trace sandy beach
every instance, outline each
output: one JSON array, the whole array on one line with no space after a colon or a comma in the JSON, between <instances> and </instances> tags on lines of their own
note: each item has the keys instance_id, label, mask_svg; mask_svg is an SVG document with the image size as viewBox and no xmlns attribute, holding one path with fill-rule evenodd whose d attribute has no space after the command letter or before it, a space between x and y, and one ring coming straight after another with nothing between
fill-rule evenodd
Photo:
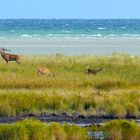
<instances>
[{"instance_id":1,"label":"sandy beach","mask_svg":"<svg viewBox=\"0 0 140 140\"><path fill-rule=\"evenodd\" d=\"M140 39L136 38L126 38L128 39L122 38L105 38L107 39L102 38L94 39L96 38L84 39L86 38L74 39L63 38L55 39L54 39L50 38L52 39L43 39L39 40L29 39L20 40L14 39L4 40L0 40L0 46L3 47L11 49L14 52L12 53L17 53L27 55L54 55L60 53L58 54L69 55L79 55L83 54L88 55L110 55L113 53L118 53L134 55L139 55L140 53Z\"/></svg>"}]
</instances>

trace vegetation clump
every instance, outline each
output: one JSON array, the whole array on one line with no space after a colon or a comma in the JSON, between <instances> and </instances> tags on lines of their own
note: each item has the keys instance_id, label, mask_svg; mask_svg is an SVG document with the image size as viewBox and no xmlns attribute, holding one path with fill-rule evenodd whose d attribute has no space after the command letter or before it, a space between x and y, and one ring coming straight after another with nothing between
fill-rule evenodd
<instances>
[{"instance_id":1,"label":"vegetation clump","mask_svg":"<svg viewBox=\"0 0 140 140\"><path fill-rule=\"evenodd\" d=\"M140 128L139 124L135 124L137 123L133 121L123 120L112 120L114 121L109 121L105 123L99 127L100 126L96 126L88 127L87 130L88 132L99 133L97 132L102 132L104 135L103 136L105 140L139 140L140 136ZM95 136L92 138L94 139L97 137Z\"/></svg>"},{"instance_id":2,"label":"vegetation clump","mask_svg":"<svg viewBox=\"0 0 140 140\"><path fill-rule=\"evenodd\" d=\"M35 120L25 119L25 120L21 122L17 122L12 124L3 125L2 123L0 126L0 140L88 140L88 137L85 129L76 126L66 125L62 126L61 124L55 123L49 124L45 124L39 121Z\"/></svg>"}]
</instances>

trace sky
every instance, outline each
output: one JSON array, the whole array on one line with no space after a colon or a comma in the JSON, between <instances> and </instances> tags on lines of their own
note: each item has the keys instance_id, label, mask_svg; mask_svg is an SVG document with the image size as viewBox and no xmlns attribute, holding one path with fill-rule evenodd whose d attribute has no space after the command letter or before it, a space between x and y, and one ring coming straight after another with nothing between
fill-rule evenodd
<instances>
[{"instance_id":1,"label":"sky","mask_svg":"<svg viewBox=\"0 0 140 140\"><path fill-rule=\"evenodd\" d=\"M78 19L119 19L124 18L128 19L132 19L136 18L140 19L140 0L0 0L0 19L8 19L6 18L15 19L30 19Z\"/></svg>"}]
</instances>

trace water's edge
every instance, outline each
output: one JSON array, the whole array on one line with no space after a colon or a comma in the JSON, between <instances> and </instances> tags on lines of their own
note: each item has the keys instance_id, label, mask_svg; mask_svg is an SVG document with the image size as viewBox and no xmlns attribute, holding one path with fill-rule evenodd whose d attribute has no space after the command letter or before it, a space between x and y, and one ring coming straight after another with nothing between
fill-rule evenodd
<instances>
[{"instance_id":1,"label":"water's edge","mask_svg":"<svg viewBox=\"0 0 140 140\"><path fill-rule=\"evenodd\" d=\"M138 123L139 123L140 117L130 116L124 118L120 118L111 116L101 116L101 117L90 115L85 116L81 114L77 115L69 115L66 113L56 114L54 113L47 115L45 113L40 115L37 115L33 113L28 113L30 114L21 115L23 116L7 117L0 117L0 123L3 124L7 124L7 123L9 124L14 122L21 121L27 118L30 119L37 119L43 122L49 123L52 122L64 123L73 124L78 126L85 127L92 125L99 125L99 126L103 124L104 122L118 119L132 120Z\"/></svg>"}]
</instances>

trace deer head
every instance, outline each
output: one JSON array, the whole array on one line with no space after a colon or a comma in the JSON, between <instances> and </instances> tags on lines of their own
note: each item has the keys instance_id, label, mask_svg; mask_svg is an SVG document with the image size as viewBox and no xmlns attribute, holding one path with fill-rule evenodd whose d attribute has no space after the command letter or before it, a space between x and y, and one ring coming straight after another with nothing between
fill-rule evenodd
<instances>
[{"instance_id":1,"label":"deer head","mask_svg":"<svg viewBox=\"0 0 140 140\"><path fill-rule=\"evenodd\" d=\"M0 48L0 52L11 51L11 50L4 48Z\"/></svg>"}]
</instances>

